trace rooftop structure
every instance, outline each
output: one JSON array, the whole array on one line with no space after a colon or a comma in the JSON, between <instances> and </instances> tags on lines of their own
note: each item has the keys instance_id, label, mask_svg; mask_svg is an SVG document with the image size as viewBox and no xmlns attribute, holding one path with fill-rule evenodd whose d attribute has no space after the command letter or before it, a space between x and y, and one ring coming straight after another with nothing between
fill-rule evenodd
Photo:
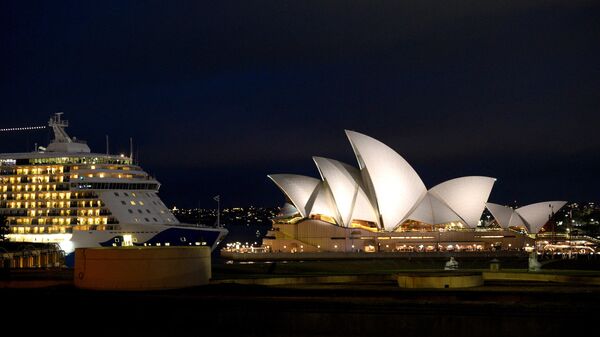
<instances>
[{"instance_id":1,"label":"rooftop structure","mask_svg":"<svg viewBox=\"0 0 600 337\"><path fill-rule=\"evenodd\" d=\"M473 228L477 226L496 179L490 177L474 176L456 178L439 184L428 190L418 175L405 159L386 145L368 136L352 131L345 131L357 157L358 168L335 160L321 157L313 157L322 179L290 174L274 174L269 176L284 193L303 218L317 218L344 227L366 226L378 231L394 232L408 219L432 225L460 222L464 227Z\"/></svg>"},{"instance_id":2,"label":"rooftop structure","mask_svg":"<svg viewBox=\"0 0 600 337\"><path fill-rule=\"evenodd\" d=\"M514 227L519 227L526 228L529 233L537 234L553 215L567 203L566 201L548 201L532 204L514 209L513 208L492 203L487 203L486 206L501 227L505 228Z\"/></svg>"}]
</instances>

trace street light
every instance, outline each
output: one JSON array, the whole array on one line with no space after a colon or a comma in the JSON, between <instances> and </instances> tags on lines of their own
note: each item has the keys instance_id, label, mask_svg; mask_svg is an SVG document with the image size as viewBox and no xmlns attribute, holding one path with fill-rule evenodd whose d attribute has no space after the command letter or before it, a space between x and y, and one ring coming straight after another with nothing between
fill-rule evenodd
<instances>
[{"instance_id":1,"label":"street light","mask_svg":"<svg viewBox=\"0 0 600 337\"><path fill-rule=\"evenodd\" d=\"M212 198L217 202L217 227L220 227L220 195L216 195L216 196Z\"/></svg>"},{"instance_id":2,"label":"street light","mask_svg":"<svg viewBox=\"0 0 600 337\"><path fill-rule=\"evenodd\" d=\"M553 231L552 229L552 235L551 240L552 238L552 244L555 244L556 242L556 224L554 221L552 224ZM549 215L549 221L551 220L553 215L554 215L553 205L549 203L549 207L551 211Z\"/></svg>"}]
</instances>

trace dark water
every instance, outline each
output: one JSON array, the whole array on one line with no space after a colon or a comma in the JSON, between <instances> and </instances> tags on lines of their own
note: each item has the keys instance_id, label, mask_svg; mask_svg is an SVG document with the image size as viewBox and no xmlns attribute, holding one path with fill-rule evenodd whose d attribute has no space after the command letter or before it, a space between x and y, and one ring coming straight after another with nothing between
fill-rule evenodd
<instances>
[{"instance_id":1,"label":"dark water","mask_svg":"<svg viewBox=\"0 0 600 337\"><path fill-rule=\"evenodd\" d=\"M247 243L250 245L262 245L262 239L266 234L271 227L271 223L265 224L254 224L248 223L246 224L228 224L224 227L229 230L229 233L222 244L223 245L230 243L240 242L243 244Z\"/></svg>"}]
</instances>

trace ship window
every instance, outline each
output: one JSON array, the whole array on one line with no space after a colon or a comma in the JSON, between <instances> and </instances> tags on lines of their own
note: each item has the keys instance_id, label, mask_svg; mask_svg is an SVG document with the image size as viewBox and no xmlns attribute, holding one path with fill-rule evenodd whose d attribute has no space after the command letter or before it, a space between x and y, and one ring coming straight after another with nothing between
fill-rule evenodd
<instances>
[{"instance_id":1,"label":"ship window","mask_svg":"<svg viewBox=\"0 0 600 337\"><path fill-rule=\"evenodd\" d=\"M141 205L144 205L144 202L143 201L139 201L140 206Z\"/></svg>"},{"instance_id":2,"label":"ship window","mask_svg":"<svg viewBox=\"0 0 600 337\"><path fill-rule=\"evenodd\" d=\"M114 192L115 197L116 196L119 196L119 193L118 192Z\"/></svg>"},{"instance_id":3,"label":"ship window","mask_svg":"<svg viewBox=\"0 0 600 337\"><path fill-rule=\"evenodd\" d=\"M147 218L145 218L145 221L147 222L151 221Z\"/></svg>"},{"instance_id":4,"label":"ship window","mask_svg":"<svg viewBox=\"0 0 600 337\"><path fill-rule=\"evenodd\" d=\"M158 222L157 218L154 217L153 220L156 222Z\"/></svg>"},{"instance_id":5,"label":"ship window","mask_svg":"<svg viewBox=\"0 0 600 337\"><path fill-rule=\"evenodd\" d=\"M126 202L123 200L120 202L124 205L126 205Z\"/></svg>"},{"instance_id":6,"label":"ship window","mask_svg":"<svg viewBox=\"0 0 600 337\"><path fill-rule=\"evenodd\" d=\"M132 209L128 209L129 213L133 213L133 210Z\"/></svg>"},{"instance_id":7,"label":"ship window","mask_svg":"<svg viewBox=\"0 0 600 337\"><path fill-rule=\"evenodd\" d=\"M131 193L133 197L136 197L136 194L133 192Z\"/></svg>"},{"instance_id":8,"label":"ship window","mask_svg":"<svg viewBox=\"0 0 600 337\"><path fill-rule=\"evenodd\" d=\"M141 213L139 214L143 213L141 209L138 209L138 213Z\"/></svg>"},{"instance_id":9,"label":"ship window","mask_svg":"<svg viewBox=\"0 0 600 337\"><path fill-rule=\"evenodd\" d=\"M136 202L133 200L130 201L131 205L136 205Z\"/></svg>"},{"instance_id":10,"label":"ship window","mask_svg":"<svg viewBox=\"0 0 600 337\"><path fill-rule=\"evenodd\" d=\"M146 212L150 214L151 214L151 211L148 209L146 209Z\"/></svg>"},{"instance_id":11,"label":"ship window","mask_svg":"<svg viewBox=\"0 0 600 337\"><path fill-rule=\"evenodd\" d=\"M125 196L129 196L127 192L123 192L123 193Z\"/></svg>"}]
</instances>

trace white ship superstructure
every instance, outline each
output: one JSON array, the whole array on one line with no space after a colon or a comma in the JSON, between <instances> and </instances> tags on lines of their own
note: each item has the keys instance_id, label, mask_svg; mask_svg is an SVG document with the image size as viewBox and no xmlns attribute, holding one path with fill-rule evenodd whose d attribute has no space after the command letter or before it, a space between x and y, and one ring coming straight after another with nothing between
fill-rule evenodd
<instances>
[{"instance_id":1,"label":"white ship superstructure","mask_svg":"<svg viewBox=\"0 0 600 337\"><path fill-rule=\"evenodd\" d=\"M55 138L47 148L35 152L0 154L0 214L5 216L9 226L8 238L12 241L29 242L50 242L59 243L67 253L78 247L146 245L158 246L207 245L214 249L227 233L227 229L181 224L157 195L161 184L132 161L131 156L92 153L85 142L69 137L65 131L68 124L59 113L50 119L49 126L53 129Z\"/></svg>"}]
</instances>

